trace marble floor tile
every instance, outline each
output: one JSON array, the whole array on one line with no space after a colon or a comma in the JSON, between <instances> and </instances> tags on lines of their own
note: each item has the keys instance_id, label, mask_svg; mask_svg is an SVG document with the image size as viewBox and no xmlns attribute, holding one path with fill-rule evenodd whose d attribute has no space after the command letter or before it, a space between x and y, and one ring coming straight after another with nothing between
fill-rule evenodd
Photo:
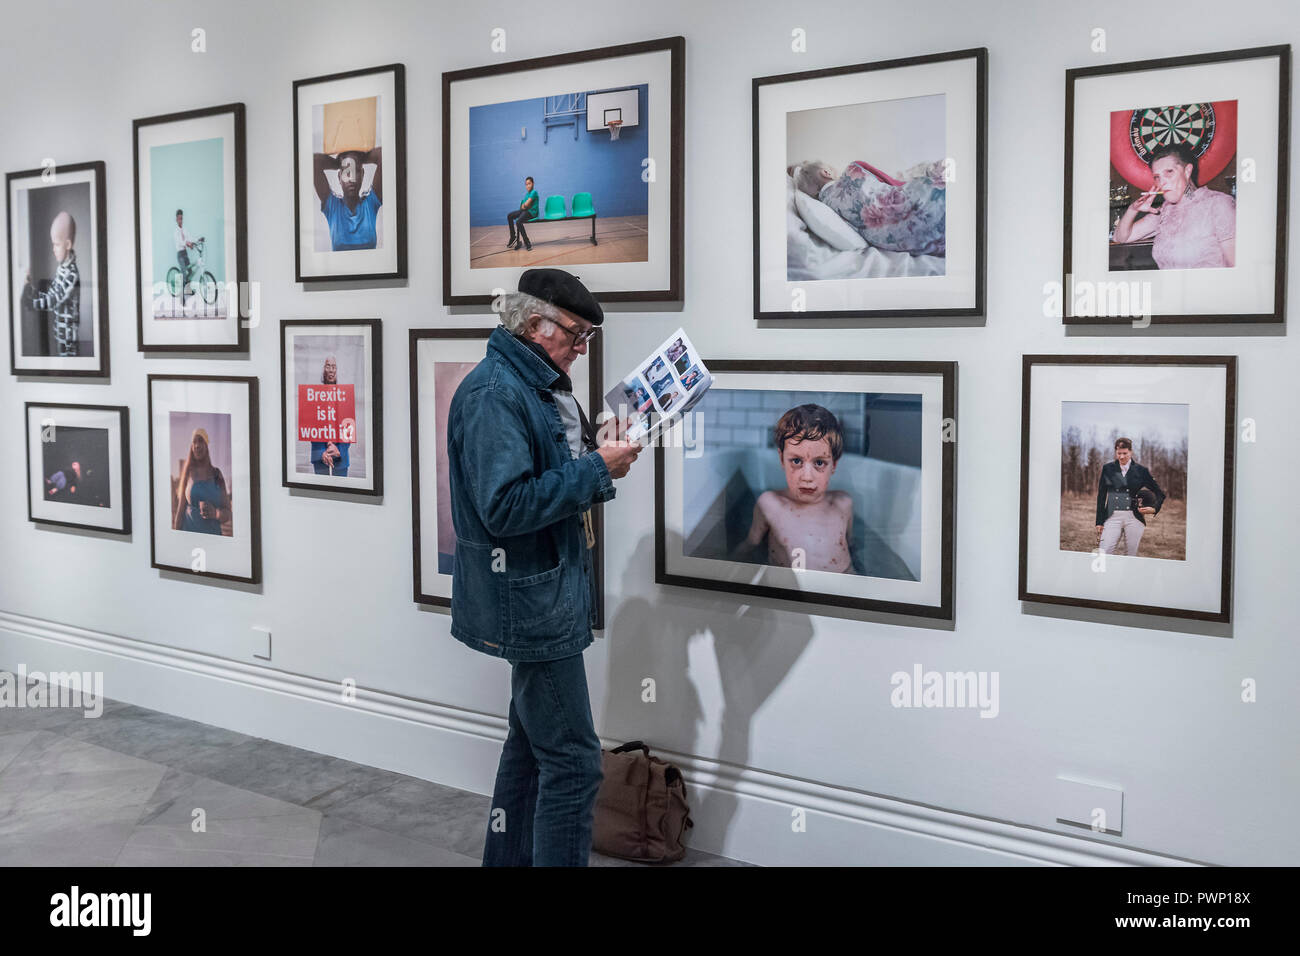
<instances>
[{"instance_id":1,"label":"marble floor tile","mask_svg":"<svg viewBox=\"0 0 1300 956\"><path fill-rule=\"evenodd\" d=\"M126 705L94 719L83 719L60 728L58 732L77 739L164 764L174 765L202 754L219 753L237 745L257 739L233 731L132 705Z\"/></svg>"},{"instance_id":2,"label":"marble floor tile","mask_svg":"<svg viewBox=\"0 0 1300 956\"><path fill-rule=\"evenodd\" d=\"M381 791L337 804L331 808L331 814L381 830L445 848L478 859L482 858L491 798L409 777Z\"/></svg>"},{"instance_id":3,"label":"marble floor tile","mask_svg":"<svg viewBox=\"0 0 1300 956\"><path fill-rule=\"evenodd\" d=\"M378 791L406 779L403 775L300 749L265 739L253 738L228 748L212 748L179 757L173 765L196 774L322 811L344 802Z\"/></svg>"},{"instance_id":4,"label":"marble floor tile","mask_svg":"<svg viewBox=\"0 0 1300 956\"><path fill-rule=\"evenodd\" d=\"M0 771L0 865L106 865L112 862L135 826L142 810L167 770L164 766L45 731L34 734L26 747Z\"/></svg>"},{"instance_id":5,"label":"marble floor tile","mask_svg":"<svg viewBox=\"0 0 1300 956\"><path fill-rule=\"evenodd\" d=\"M319 812L172 768L167 772L142 810L137 824L119 854L117 865L309 865L316 854L321 818Z\"/></svg>"},{"instance_id":6,"label":"marble floor tile","mask_svg":"<svg viewBox=\"0 0 1300 956\"><path fill-rule=\"evenodd\" d=\"M473 857L409 838L373 828L328 812L321 821L320 838L315 859L315 866L385 866L480 867L480 857Z\"/></svg>"}]
</instances>

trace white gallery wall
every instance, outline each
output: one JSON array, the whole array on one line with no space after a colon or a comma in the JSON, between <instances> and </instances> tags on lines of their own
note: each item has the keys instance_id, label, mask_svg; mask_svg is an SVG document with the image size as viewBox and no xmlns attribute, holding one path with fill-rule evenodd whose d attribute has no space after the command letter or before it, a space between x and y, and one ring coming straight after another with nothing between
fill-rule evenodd
<instances>
[{"instance_id":1,"label":"white gallery wall","mask_svg":"<svg viewBox=\"0 0 1300 956\"><path fill-rule=\"evenodd\" d=\"M495 325L490 312L441 306L440 78L442 71L675 35L686 36L686 296L679 310L610 308L602 332L609 381L683 324L705 358L954 360L959 363L955 626L937 627L654 585L653 456L645 453L606 510L607 631L585 654L598 732L609 742L640 738L680 760L691 784L696 846L764 863L1155 861L1116 848L1216 864L1300 863L1297 596L1297 334L1271 329L1070 333L1044 313L1044 284L1061 278L1064 70L1071 67L1300 41L1300 14L1292 2L1188 3L1154 29L1127 3L1064 4L947 0L917 5L850 2L483 2L59 2L7 9L0 165L6 171L103 159L107 163L111 382L0 378L0 652L0 668L104 670L108 697L489 793L508 703L508 667L452 640L446 614L412 603L407 328ZM751 77L975 47L989 48L987 323L964 327L756 328L751 312ZM1022 353L1237 354L1240 416L1255 419L1259 441L1237 447L1234 623L1226 628L1021 605L1016 598ZM263 306L247 360L146 356L136 351L131 119L238 101L247 104L248 264ZM405 63L410 282L306 290L293 281L292 80L394 62ZM152 372L259 376L264 583L256 587L203 582L150 569L146 378ZM385 496L374 503L280 487L279 319L382 318ZM130 405L134 532L130 539L36 526L26 521L22 404L27 400ZM997 672L1000 711L892 708L891 674L924 670ZM1058 775L1123 790L1122 835L1095 834L1056 822L1072 808L1058 792ZM272 631L272 660L253 659L253 627ZM507 53L490 50L494 27L506 28ZM791 51L792 29L807 31L807 53ZM1095 27L1107 29L1107 52L1091 52ZM351 679L359 702L343 703L336 687ZM1241 702L1244 679L1258 682L1258 702ZM192 29L206 30L206 53L191 52ZM807 810L807 832L792 830L792 809ZM657 701L643 701L644 679L656 681ZM1288 286L1300 294L1294 245Z\"/></svg>"}]
</instances>

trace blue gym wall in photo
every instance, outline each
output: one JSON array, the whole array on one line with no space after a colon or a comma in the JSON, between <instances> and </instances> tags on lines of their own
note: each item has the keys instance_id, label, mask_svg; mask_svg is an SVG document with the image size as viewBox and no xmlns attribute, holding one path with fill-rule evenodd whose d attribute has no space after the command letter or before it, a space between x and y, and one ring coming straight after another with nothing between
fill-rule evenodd
<instances>
[{"instance_id":1,"label":"blue gym wall in photo","mask_svg":"<svg viewBox=\"0 0 1300 956\"><path fill-rule=\"evenodd\" d=\"M545 97L474 107L470 111L470 217L472 226L505 225L507 213L517 208L525 193L524 177L533 176L543 209L547 196L562 195L569 213L575 193L590 192L598 218L648 215L648 184L642 181L642 163L648 154L648 84L637 86L640 124L621 131L618 141L611 141L608 131L587 131L585 116L577 116L577 140L572 126L555 126L547 133L544 127Z\"/></svg>"}]
</instances>

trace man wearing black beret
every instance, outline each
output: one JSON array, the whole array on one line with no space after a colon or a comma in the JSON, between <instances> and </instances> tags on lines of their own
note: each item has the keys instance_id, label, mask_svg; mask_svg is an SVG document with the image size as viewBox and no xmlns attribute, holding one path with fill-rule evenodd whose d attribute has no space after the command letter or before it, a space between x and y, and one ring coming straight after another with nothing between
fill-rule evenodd
<instances>
[{"instance_id":1,"label":"man wearing black beret","mask_svg":"<svg viewBox=\"0 0 1300 956\"><path fill-rule=\"evenodd\" d=\"M590 507L615 496L612 480L625 476L642 446L624 441L601 441L578 402L568 373L604 320L601 306L577 278L559 269L532 269L521 274L518 292L502 296L497 305L503 323L490 334L484 360L461 382L449 407L447 433L451 510L457 536L450 633L469 647L511 662L511 690L507 737L498 766L483 865L586 865L591 848L593 807L602 778L601 748L592 717L582 651L592 642L596 603Z\"/></svg>"}]
</instances>

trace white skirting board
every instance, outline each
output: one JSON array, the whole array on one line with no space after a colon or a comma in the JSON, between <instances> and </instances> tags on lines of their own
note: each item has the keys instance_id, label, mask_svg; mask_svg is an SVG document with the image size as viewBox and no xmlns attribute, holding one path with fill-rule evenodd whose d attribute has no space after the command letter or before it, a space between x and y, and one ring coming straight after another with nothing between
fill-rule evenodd
<instances>
[{"instance_id":1,"label":"white skirting board","mask_svg":"<svg viewBox=\"0 0 1300 956\"><path fill-rule=\"evenodd\" d=\"M354 701L345 703L335 682L67 625L0 612L0 670L103 672L107 697L242 733L475 792L490 793L506 728L506 719L359 687ZM1107 837L1074 836L1027 825L991 819L657 749L654 753L677 765L685 775L694 823L688 842L697 849L762 865L1186 865L1196 863L1120 845ZM804 830L794 827L796 809L803 810Z\"/></svg>"}]
</instances>

